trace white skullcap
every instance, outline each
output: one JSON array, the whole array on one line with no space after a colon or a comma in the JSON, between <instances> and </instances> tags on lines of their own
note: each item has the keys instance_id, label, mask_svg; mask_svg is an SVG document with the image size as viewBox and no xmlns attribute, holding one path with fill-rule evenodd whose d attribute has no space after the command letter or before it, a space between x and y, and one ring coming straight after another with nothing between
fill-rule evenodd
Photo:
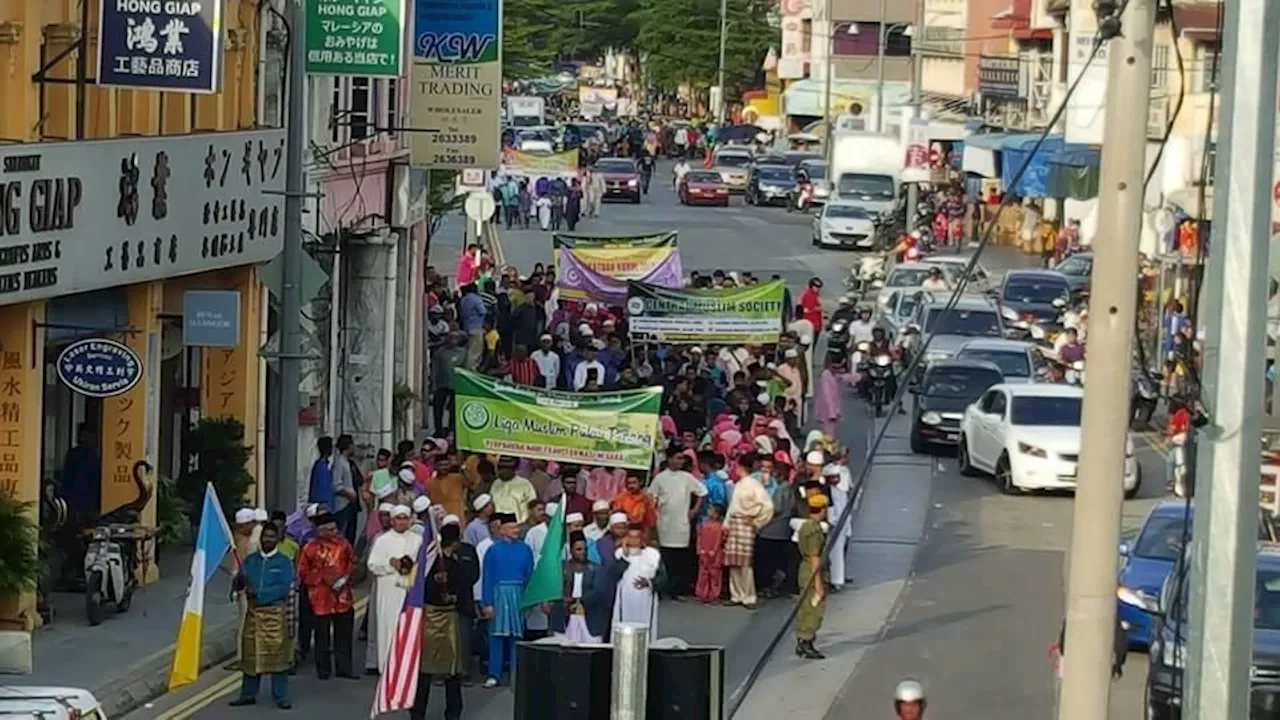
<instances>
[{"instance_id":1,"label":"white skullcap","mask_svg":"<svg viewBox=\"0 0 1280 720\"><path fill-rule=\"evenodd\" d=\"M699 346L696 345L689 348L689 351L694 354L703 354L703 349Z\"/></svg>"},{"instance_id":2,"label":"white skullcap","mask_svg":"<svg viewBox=\"0 0 1280 720\"><path fill-rule=\"evenodd\" d=\"M457 515L453 514L449 514L444 516L440 523L442 527L450 525L460 525L460 519Z\"/></svg>"},{"instance_id":3,"label":"white skullcap","mask_svg":"<svg viewBox=\"0 0 1280 720\"><path fill-rule=\"evenodd\" d=\"M553 340L552 334L544 333L539 336L539 341L548 341Z\"/></svg>"},{"instance_id":4,"label":"white skullcap","mask_svg":"<svg viewBox=\"0 0 1280 720\"><path fill-rule=\"evenodd\" d=\"M376 493L375 492L377 499L383 499L395 493L396 489L395 485L385 485L387 486L380 487Z\"/></svg>"},{"instance_id":5,"label":"white skullcap","mask_svg":"<svg viewBox=\"0 0 1280 720\"><path fill-rule=\"evenodd\" d=\"M306 517L311 518L316 516L319 512L319 503L310 503L306 508L304 513Z\"/></svg>"},{"instance_id":6,"label":"white skullcap","mask_svg":"<svg viewBox=\"0 0 1280 720\"><path fill-rule=\"evenodd\" d=\"M378 513L391 513L395 507L393 504L384 502L379 505L377 509Z\"/></svg>"},{"instance_id":7,"label":"white skullcap","mask_svg":"<svg viewBox=\"0 0 1280 720\"><path fill-rule=\"evenodd\" d=\"M754 443L757 449L763 452L770 454L774 453L774 447L772 438L764 435L760 435L755 438Z\"/></svg>"},{"instance_id":8,"label":"white skullcap","mask_svg":"<svg viewBox=\"0 0 1280 720\"><path fill-rule=\"evenodd\" d=\"M586 304L585 309L591 311L598 311L599 307L596 303L592 302Z\"/></svg>"},{"instance_id":9,"label":"white skullcap","mask_svg":"<svg viewBox=\"0 0 1280 720\"><path fill-rule=\"evenodd\" d=\"M557 512L559 508L558 504L554 503L548 503L545 507L546 514L549 516L554 516Z\"/></svg>"},{"instance_id":10,"label":"white skullcap","mask_svg":"<svg viewBox=\"0 0 1280 720\"><path fill-rule=\"evenodd\" d=\"M236 511L234 518L236 524L246 524L254 522L255 516L255 510L251 508L242 508Z\"/></svg>"},{"instance_id":11,"label":"white skullcap","mask_svg":"<svg viewBox=\"0 0 1280 720\"><path fill-rule=\"evenodd\" d=\"M416 481L416 474L412 466L405 467L407 466L402 465L397 474L401 483L410 484Z\"/></svg>"},{"instance_id":12,"label":"white skullcap","mask_svg":"<svg viewBox=\"0 0 1280 720\"><path fill-rule=\"evenodd\" d=\"M588 324L584 323L578 327L579 334L585 337L594 337L594 332Z\"/></svg>"},{"instance_id":13,"label":"white skullcap","mask_svg":"<svg viewBox=\"0 0 1280 720\"><path fill-rule=\"evenodd\" d=\"M473 502L473 509L478 512L491 503L493 498L488 494L480 494Z\"/></svg>"},{"instance_id":14,"label":"white skullcap","mask_svg":"<svg viewBox=\"0 0 1280 720\"><path fill-rule=\"evenodd\" d=\"M814 465L824 465L826 462L825 454L821 451L817 450L811 450L806 456L806 463Z\"/></svg>"},{"instance_id":15,"label":"white skullcap","mask_svg":"<svg viewBox=\"0 0 1280 720\"><path fill-rule=\"evenodd\" d=\"M399 504L392 507L390 513L393 518L406 517L412 517L412 511L409 507L402 504Z\"/></svg>"},{"instance_id":16,"label":"white skullcap","mask_svg":"<svg viewBox=\"0 0 1280 720\"><path fill-rule=\"evenodd\" d=\"M412 508L414 512L421 513L426 511L430 505L430 501L428 497L424 495L418 495L412 502Z\"/></svg>"},{"instance_id":17,"label":"white skullcap","mask_svg":"<svg viewBox=\"0 0 1280 720\"><path fill-rule=\"evenodd\" d=\"M565 519L565 523L580 523L584 522L584 517L582 513L578 512L574 512L568 514Z\"/></svg>"},{"instance_id":18,"label":"white skullcap","mask_svg":"<svg viewBox=\"0 0 1280 720\"><path fill-rule=\"evenodd\" d=\"M609 525L624 524L629 524L629 517L624 513L620 512L616 512L610 515L609 520Z\"/></svg>"},{"instance_id":19,"label":"white skullcap","mask_svg":"<svg viewBox=\"0 0 1280 720\"><path fill-rule=\"evenodd\" d=\"M760 405L767 405L769 401L769 394L766 392L759 394L756 399Z\"/></svg>"},{"instance_id":20,"label":"white skullcap","mask_svg":"<svg viewBox=\"0 0 1280 720\"><path fill-rule=\"evenodd\" d=\"M253 520L259 522L265 522L270 519L270 515L265 509L261 508L254 509L254 515Z\"/></svg>"},{"instance_id":21,"label":"white skullcap","mask_svg":"<svg viewBox=\"0 0 1280 720\"><path fill-rule=\"evenodd\" d=\"M593 512L598 512L605 511L609 510L610 506L609 501L602 499L597 499L593 504L592 508Z\"/></svg>"},{"instance_id":22,"label":"white skullcap","mask_svg":"<svg viewBox=\"0 0 1280 720\"><path fill-rule=\"evenodd\" d=\"M798 351L794 348L788 348L784 354L785 358L790 359L799 357Z\"/></svg>"}]
</instances>

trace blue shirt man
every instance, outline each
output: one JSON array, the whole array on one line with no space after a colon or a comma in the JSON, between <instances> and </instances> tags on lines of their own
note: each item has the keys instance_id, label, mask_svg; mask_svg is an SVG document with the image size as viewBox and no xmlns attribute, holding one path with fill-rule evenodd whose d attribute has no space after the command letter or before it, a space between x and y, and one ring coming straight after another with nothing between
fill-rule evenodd
<instances>
[{"instance_id":1,"label":"blue shirt man","mask_svg":"<svg viewBox=\"0 0 1280 720\"><path fill-rule=\"evenodd\" d=\"M274 524L263 524L260 537L260 551L250 554L245 560L235 586L244 592L247 608L241 635L241 670L243 675L239 697L230 703L233 707L256 704L262 674L271 674L271 692L273 701L280 709L289 709L291 705L288 693L288 674L294 660L290 639L290 594L294 579L293 560L278 550L279 531Z\"/></svg>"},{"instance_id":2,"label":"blue shirt man","mask_svg":"<svg viewBox=\"0 0 1280 720\"><path fill-rule=\"evenodd\" d=\"M323 504L332 510L334 501L334 492L332 480L331 461L333 449L333 437L323 436L317 442L317 449L320 455L314 462L310 473L309 496L309 502Z\"/></svg>"},{"instance_id":3,"label":"blue shirt man","mask_svg":"<svg viewBox=\"0 0 1280 720\"><path fill-rule=\"evenodd\" d=\"M462 329L469 334L482 332L484 320L487 314L484 302L474 287L463 295L459 302L459 318Z\"/></svg>"}]
</instances>

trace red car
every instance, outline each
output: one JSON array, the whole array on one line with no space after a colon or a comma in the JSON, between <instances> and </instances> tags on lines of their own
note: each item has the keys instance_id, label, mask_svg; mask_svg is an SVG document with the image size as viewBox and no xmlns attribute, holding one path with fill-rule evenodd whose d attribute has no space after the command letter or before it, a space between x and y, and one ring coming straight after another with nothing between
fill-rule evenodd
<instances>
[{"instance_id":1,"label":"red car","mask_svg":"<svg viewBox=\"0 0 1280 720\"><path fill-rule=\"evenodd\" d=\"M626 158L605 158L598 161L595 166L595 171L601 175L605 182L605 188L604 199L627 199L633 204L641 203L642 193L640 168L634 159Z\"/></svg>"},{"instance_id":2,"label":"red car","mask_svg":"<svg viewBox=\"0 0 1280 720\"><path fill-rule=\"evenodd\" d=\"M711 171L691 170L682 179L678 188L679 201L685 205L716 205L724 207L729 205L729 191L719 172Z\"/></svg>"}]
</instances>

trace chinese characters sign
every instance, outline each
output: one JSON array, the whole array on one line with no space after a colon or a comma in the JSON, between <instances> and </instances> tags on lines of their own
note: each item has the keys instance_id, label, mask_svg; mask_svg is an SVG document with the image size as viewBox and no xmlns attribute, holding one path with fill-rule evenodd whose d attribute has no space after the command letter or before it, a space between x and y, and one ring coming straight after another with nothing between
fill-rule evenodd
<instances>
[{"instance_id":1,"label":"chinese characters sign","mask_svg":"<svg viewBox=\"0 0 1280 720\"><path fill-rule=\"evenodd\" d=\"M186 136L0 146L0 305L88 291L267 261L281 250L285 130L268 130Z\"/></svg>"},{"instance_id":2,"label":"chinese characters sign","mask_svg":"<svg viewBox=\"0 0 1280 720\"><path fill-rule=\"evenodd\" d=\"M222 0L100 0L97 84L197 93L214 93L219 91L223 58Z\"/></svg>"},{"instance_id":3,"label":"chinese characters sign","mask_svg":"<svg viewBox=\"0 0 1280 720\"><path fill-rule=\"evenodd\" d=\"M500 133L502 88L501 34L502 0L471 0L461 3L445 0L415 0L415 20L411 107L413 132L412 164L441 169L498 168L501 161Z\"/></svg>"},{"instance_id":4,"label":"chinese characters sign","mask_svg":"<svg viewBox=\"0 0 1280 720\"><path fill-rule=\"evenodd\" d=\"M307 72L311 74L378 76L396 77L403 74L405 0L310 0L306 5Z\"/></svg>"}]
</instances>

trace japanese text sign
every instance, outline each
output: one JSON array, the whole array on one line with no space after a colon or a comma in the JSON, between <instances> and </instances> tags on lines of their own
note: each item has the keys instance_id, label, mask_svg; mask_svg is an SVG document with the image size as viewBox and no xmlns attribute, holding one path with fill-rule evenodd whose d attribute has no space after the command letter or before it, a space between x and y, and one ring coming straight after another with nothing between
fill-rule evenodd
<instances>
[{"instance_id":1,"label":"japanese text sign","mask_svg":"<svg viewBox=\"0 0 1280 720\"><path fill-rule=\"evenodd\" d=\"M406 0L310 0L306 4L307 73L313 74L373 76L395 77L404 74L404 25Z\"/></svg>"},{"instance_id":2,"label":"japanese text sign","mask_svg":"<svg viewBox=\"0 0 1280 720\"><path fill-rule=\"evenodd\" d=\"M283 243L284 129L165 137L0 146L0 306L267 261L279 254Z\"/></svg>"},{"instance_id":3,"label":"japanese text sign","mask_svg":"<svg viewBox=\"0 0 1280 720\"><path fill-rule=\"evenodd\" d=\"M220 87L223 56L222 0L100 0L99 35L97 59L97 84L197 93L216 93Z\"/></svg>"},{"instance_id":4,"label":"japanese text sign","mask_svg":"<svg viewBox=\"0 0 1280 720\"><path fill-rule=\"evenodd\" d=\"M471 0L461 3L444 0L415 0L414 60L412 74L411 115L413 129L412 164L434 168L459 170L470 168L497 169L501 162L502 65L501 52L502 0Z\"/></svg>"}]
</instances>

